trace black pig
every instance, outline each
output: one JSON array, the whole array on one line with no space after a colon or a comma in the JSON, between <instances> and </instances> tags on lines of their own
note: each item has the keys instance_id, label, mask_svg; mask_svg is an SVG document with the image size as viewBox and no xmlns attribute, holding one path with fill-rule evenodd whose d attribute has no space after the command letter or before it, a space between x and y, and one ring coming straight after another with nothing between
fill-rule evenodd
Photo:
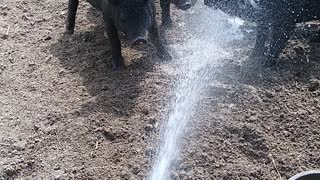
<instances>
[{"instance_id":1,"label":"black pig","mask_svg":"<svg viewBox=\"0 0 320 180\"><path fill-rule=\"evenodd\" d=\"M246 20L252 21L257 23L257 34L256 43L252 55L253 57L266 55L268 60L267 65L273 65L283 49L286 45L297 23L301 23L314 20L320 20L320 5L319 0L244 0L203 0L207 6L218 8L230 15L234 15ZM269 41L270 49L266 49L266 42ZM248 6L245 8L240 8L239 4L246 5Z\"/></svg>"},{"instance_id":2,"label":"black pig","mask_svg":"<svg viewBox=\"0 0 320 180\"><path fill-rule=\"evenodd\" d=\"M263 35L260 41L265 42L267 39L269 34L271 34L270 43L270 50L269 55L270 63L273 64L287 44L287 43L295 28L297 23L301 23L310 21L315 20L320 20L320 4L319 0L269 0L271 1L264 0L263 4L263 8L269 13L265 18L267 18L262 26L268 27L267 23L270 22L272 28L267 28L266 35Z\"/></svg>"},{"instance_id":3,"label":"black pig","mask_svg":"<svg viewBox=\"0 0 320 180\"><path fill-rule=\"evenodd\" d=\"M158 55L162 58L171 58L163 43L160 38L159 33L158 25L155 18L156 14L155 4L153 0L87 0L92 6L96 8L102 12L103 18L105 25L105 30L107 33L109 40L111 44L112 60L113 70L117 70L121 67L124 67L124 60L121 51L121 43L118 34L119 31L125 33L130 43L134 44L147 42L145 35L148 33L149 37L152 41L156 47ZM71 35L74 31L76 12L80 0L69 0L67 23L67 33Z\"/></svg>"}]
</instances>

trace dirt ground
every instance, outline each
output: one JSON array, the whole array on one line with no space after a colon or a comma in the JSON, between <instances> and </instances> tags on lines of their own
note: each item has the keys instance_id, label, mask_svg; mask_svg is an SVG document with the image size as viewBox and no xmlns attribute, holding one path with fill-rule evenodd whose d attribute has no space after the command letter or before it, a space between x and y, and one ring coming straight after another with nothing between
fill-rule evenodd
<instances>
[{"instance_id":1,"label":"dirt ground","mask_svg":"<svg viewBox=\"0 0 320 180\"><path fill-rule=\"evenodd\" d=\"M84 2L79 5L75 35L64 35L67 1L59 0L3 0L0 6L0 173L0 179L147 179L154 159L155 143L158 138L159 125L170 97L170 90L175 78L174 74L167 74L163 69L167 67L172 68L170 63L161 63L153 53L153 47L131 47L124 43L124 54L128 68L119 72L111 72L109 43L104 36L102 23L97 12ZM250 51L239 48L239 53L216 70L216 77L209 90L203 94L195 115L196 125L191 127L193 133L184 137L185 145L172 173L172 179L219 179L228 180L263 179L267 180L287 178L301 171L320 168L320 44L308 43L298 30L297 35L293 37L280 61L286 66L274 69L253 69L238 65L238 60Z\"/></svg>"}]
</instances>

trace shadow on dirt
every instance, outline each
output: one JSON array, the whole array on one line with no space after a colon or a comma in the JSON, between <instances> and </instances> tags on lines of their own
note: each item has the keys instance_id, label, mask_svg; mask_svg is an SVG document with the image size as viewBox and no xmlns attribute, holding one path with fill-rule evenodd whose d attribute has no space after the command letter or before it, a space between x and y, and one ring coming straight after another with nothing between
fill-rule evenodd
<instances>
[{"instance_id":1,"label":"shadow on dirt","mask_svg":"<svg viewBox=\"0 0 320 180\"><path fill-rule=\"evenodd\" d=\"M135 100L142 91L140 84L144 79L146 73L152 70L154 62L151 62L150 58L146 56L148 48L142 47L137 51L137 48L128 47L125 41L122 43L124 56L126 63L126 69L117 72L113 72L111 66L111 53L109 41L104 35L103 24L102 19L99 12L98 12L92 8L87 12L87 17L90 22L95 25L92 31L84 32L78 30L72 35L63 35L56 43L51 46L51 53L59 59L64 68L73 73L79 74L90 95L94 97L94 100L85 103L82 108L79 116L85 116L93 112L100 112L113 113L119 116L129 116L130 112L133 108L135 104ZM76 22L77 26L81 26L80 22Z\"/></svg>"}]
</instances>

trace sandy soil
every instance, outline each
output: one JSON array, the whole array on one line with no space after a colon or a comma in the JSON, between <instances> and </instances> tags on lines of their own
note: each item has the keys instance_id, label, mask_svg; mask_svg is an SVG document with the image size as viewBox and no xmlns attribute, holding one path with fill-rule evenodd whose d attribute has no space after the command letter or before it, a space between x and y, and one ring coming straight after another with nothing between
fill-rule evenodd
<instances>
[{"instance_id":1,"label":"sandy soil","mask_svg":"<svg viewBox=\"0 0 320 180\"><path fill-rule=\"evenodd\" d=\"M70 36L64 35L67 1L57 0L4 0L0 5L0 160L0 179L144 179L148 176L154 156L154 148L160 124L170 96L170 90L175 78L174 74L167 74L164 68L175 68L167 63L161 63L153 53L153 47L131 47L124 43L124 53L127 69L116 73L111 71L109 43L104 36L102 24L98 13L85 3L80 3L75 34ZM215 70L217 75L209 90L203 95L194 118L198 120L191 128L193 133L184 137L185 146L172 174L172 179L276 179L287 178L303 170L320 168L320 45L309 43L298 29L297 35L292 39L281 60L283 67L276 69L252 69L237 64L250 50L237 46L238 54Z\"/></svg>"}]
</instances>

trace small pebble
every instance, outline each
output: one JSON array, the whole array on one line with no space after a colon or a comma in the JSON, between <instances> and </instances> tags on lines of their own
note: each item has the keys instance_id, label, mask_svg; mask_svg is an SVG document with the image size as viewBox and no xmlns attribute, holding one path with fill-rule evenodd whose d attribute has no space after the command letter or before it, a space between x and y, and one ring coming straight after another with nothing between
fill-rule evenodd
<instances>
[{"instance_id":1,"label":"small pebble","mask_svg":"<svg viewBox=\"0 0 320 180\"><path fill-rule=\"evenodd\" d=\"M1 33L0 38L4 40L8 39L9 36L6 34L2 34Z\"/></svg>"},{"instance_id":2,"label":"small pebble","mask_svg":"<svg viewBox=\"0 0 320 180\"><path fill-rule=\"evenodd\" d=\"M145 127L145 131L149 132L153 130L154 129L153 125L149 124L148 123Z\"/></svg>"},{"instance_id":3,"label":"small pebble","mask_svg":"<svg viewBox=\"0 0 320 180\"><path fill-rule=\"evenodd\" d=\"M44 40L47 41L52 39L52 37L48 36L47 37L46 36Z\"/></svg>"},{"instance_id":4,"label":"small pebble","mask_svg":"<svg viewBox=\"0 0 320 180\"><path fill-rule=\"evenodd\" d=\"M312 92L317 91L319 88L320 90L320 81L316 79L312 79L312 81L311 79L308 87L308 90Z\"/></svg>"}]
</instances>

